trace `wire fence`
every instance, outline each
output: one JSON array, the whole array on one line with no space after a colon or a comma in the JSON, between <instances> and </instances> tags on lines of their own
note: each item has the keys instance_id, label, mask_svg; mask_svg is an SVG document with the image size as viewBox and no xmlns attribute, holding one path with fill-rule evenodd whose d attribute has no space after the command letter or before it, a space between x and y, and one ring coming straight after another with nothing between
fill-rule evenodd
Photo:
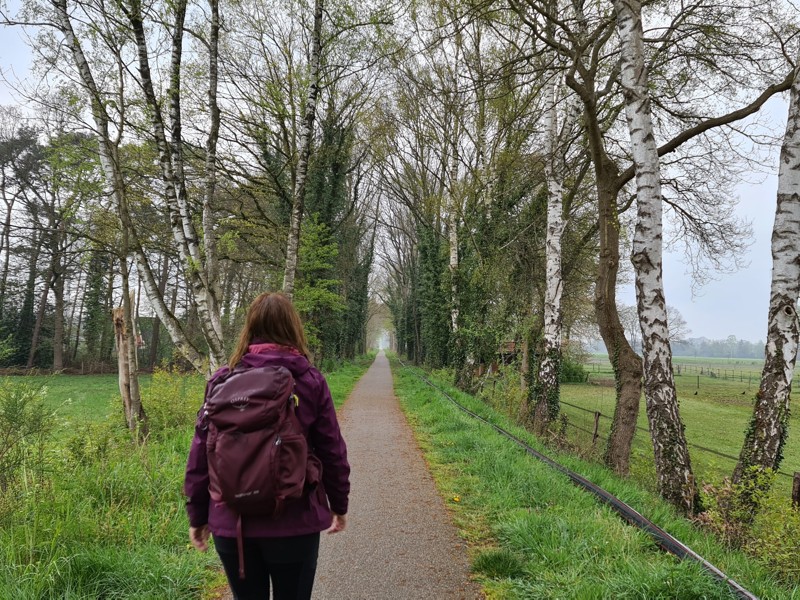
<instances>
[{"instance_id":1,"label":"wire fence","mask_svg":"<svg viewBox=\"0 0 800 600\"><path fill-rule=\"evenodd\" d=\"M567 426L584 432L592 436L592 444L595 445L599 438L604 442L608 442L608 437L600 433L600 429L599 425L601 418L612 422L612 417L596 410L592 410L561 400L560 404L594 415L594 426L593 431L571 422L567 419ZM739 461L738 457L710 448L697 444L692 443L687 441L687 445L691 448L712 454L718 457L732 461L734 465ZM795 475L781 470L777 470L776 474L793 480L795 479ZM645 428L637 425L635 430L645 432L649 437L650 433L649 428Z\"/></svg>"}]
</instances>

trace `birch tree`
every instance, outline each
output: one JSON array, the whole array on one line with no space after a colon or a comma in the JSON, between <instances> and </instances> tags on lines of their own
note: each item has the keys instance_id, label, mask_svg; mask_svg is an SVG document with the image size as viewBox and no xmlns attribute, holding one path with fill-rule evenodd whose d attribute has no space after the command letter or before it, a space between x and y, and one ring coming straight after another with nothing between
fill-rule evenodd
<instances>
[{"instance_id":1,"label":"birch tree","mask_svg":"<svg viewBox=\"0 0 800 600\"><path fill-rule=\"evenodd\" d=\"M733 475L734 481L756 480L757 473L767 470L777 470L783 458L783 450L788 434L791 390L800 334L797 311L797 304L800 293L800 53L797 54L794 79L790 92L788 119L780 154L776 211L771 244L773 263L765 358L759 389L756 395L754 409L736 468Z\"/></svg>"},{"instance_id":2,"label":"birch tree","mask_svg":"<svg viewBox=\"0 0 800 600\"><path fill-rule=\"evenodd\" d=\"M561 93L560 74L553 74L551 85L546 88L545 113L545 134L544 156L547 191L547 221L545 245L546 265L543 323L543 342L534 391L536 402L534 409L534 418L538 428L545 430L548 422L557 416L559 405L559 379L561 364L562 302L564 279L562 275L561 242L565 226L563 214L564 180L566 173L563 157L565 151L559 143L559 97Z\"/></svg>"},{"instance_id":3,"label":"birch tree","mask_svg":"<svg viewBox=\"0 0 800 600\"><path fill-rule=\"evenodd\" d=\"M641 4L638 0L614 0L617 28L621 42L621 82L636 174L637 214L632 261L634 266L638 314L642 333L646 404L660 492L663 497L687 513L692 514L696 492L683 425L680 417L672 367L672 360L662 274L663 203L661 193L661 171L653 127L644 50Z\"/></svg>"},{"instance_id":4,"label":"birch tree","mask_svg":"<svg viewBox=\"0 0 800 600\"><path fill-rule=\"evenodd\" d=\"M140 85L151 120L151 131L158 153L165 198L169 209L172 234L179 251L186 278L191 284L199 316L200 325L209 348L210 371L226 361L219 307L220 307L213 234L210 239L202 237L197 230L187 188L184 152L182 97L183 37L185 25L187 1L181 0L174 4L174 22L171 34L171 54L167 95L170 123L168 140L167 124L162 112L162 103L156 92L151 73L151 62L142 3L138 0L131 0L128 5L121 3L121 8L128 20L135 40ZM219 26L219 10L217 0L209 0L211 15L208 47L210 76L208 97L210 126L206 144L206 187L201 216L205 233L213 233L215 214L210 205L213 195L216 164L210 159L215 155L220 115L216 102ZM158 289L153 271L148 265L146 280L152 297L158 302Z\"/></svg>"},{"instance_id":5,"label":"birch tree","mask_svg":"<svg viewBox=\"0 0 800 600\"><path fill-rule=\"evenodd\" d=\"M310 83L306 100L298 150L297 168L293 194L290 225L287 244L283 286L283 292L291 298L294 293L300 243L300 234L303 215L306 185L316 113L316 104L319 93L321 68L322 40L323 0L315 0L309 71Z\"/></svg>"},{"instance_id":6,"label":"birch tree","mask_svg":"<svg viewBox=\"0 0 800 600\"><path fill-rule=\"evenodd\" d=\"M130 221L124 184L119 167L119 150L124 120L117 124L117 136L111 134L111 122L104 100L91 69L82 45L75 32L67 6L67 0L53 0L55 25L60 31L71 54L83 85L88 94L92 115L96 128L100 159L109 192L114 199L123 234L121 259L122 299L121 330L118 336L118 350L122 352L127 343L128 355L124 362L126 372L120 372L120 392L123 397L126 421L130 429L142 435L146 434L146 415L142 405L136 369L135 342L135 327L129 285L129 275L127 263L128 237ZM124 101L120 94L119 101Z\"/></svg>"}]
</instances>

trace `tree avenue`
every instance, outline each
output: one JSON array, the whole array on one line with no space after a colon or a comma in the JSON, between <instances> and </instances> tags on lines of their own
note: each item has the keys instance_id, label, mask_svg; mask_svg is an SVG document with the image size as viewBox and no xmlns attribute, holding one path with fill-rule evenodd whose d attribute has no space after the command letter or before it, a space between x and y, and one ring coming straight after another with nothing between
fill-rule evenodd
<instances>
[{"instance_id":1,"label":"tree avenue","mask_svg":"<svg viewBox=\"0 0 800 600\"><path fill-rule=\"evenodd\" d=\"M785 440L791 379L798 344L796 255L798 39L799 17L784 0L749 0L726 8L708 0L589 3L582 0L514 0L350 3L340 0L120 1L27 0L19 14L1 13L5 24L27 27L38 50L33 76L18 90L28 106L0 110L0 355L5 365L81 371L119 370L127 424L133 431L146 432L146 410L138 394L138 371L175 363L207 374L225 362L246 306L259 290L284 290L306 319L316 361L326 364L363 352L380 332L370 320L389 313L396 350L420 365L452 368L457 385L475 390L495 363L525 391L521 420L545 436L561 427L560 382L581 362L576 347L599 331L614 370L616 404L604 461L618 473L627 475L642 393L645 399L660 493L682 511L693 513L697 492L672 372L672 345L684 341L686 327L664 293L662 258L664 244L682 242L698 286L722 269L734 267L750 236L749 225L735 216L732 189L743 172L762 166L754 150L772 132L754 118L769 99L790 91L789 123L783 140L773 246L774 266L764 371L751 426L746 433L735 480L759 469L778 469ZM636 309L618 305L617 286L629 272L636 284Z\"/></svg>"}]
</instances>

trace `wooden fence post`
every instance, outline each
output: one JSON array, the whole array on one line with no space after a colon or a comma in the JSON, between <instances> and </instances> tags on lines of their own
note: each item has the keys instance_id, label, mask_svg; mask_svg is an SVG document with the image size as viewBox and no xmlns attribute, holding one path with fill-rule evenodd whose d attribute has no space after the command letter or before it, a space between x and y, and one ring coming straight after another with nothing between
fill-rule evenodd
<instances>
[{"instance_id":1,"label":"wooden fence post","mask_svg":"<svg viewBox=\"0 0 800 600\"><path fill-rule=\"evenodd\" d=\"M800 508L800 471L794 473L793 483L792 500L794 506Z\"/></svg>"},{"instance_id":2,"label":"wooden fence post","mask_svg":"<svg viewBox=\"0 0 800 600\"><path fill-rule=\"evenodd\" d=\"M596 442L599 436L599 422L601 414L599 411L595 411L594 416L594 428L593 432L592 445L596 445Z\"/></svg>"}]
</instances>

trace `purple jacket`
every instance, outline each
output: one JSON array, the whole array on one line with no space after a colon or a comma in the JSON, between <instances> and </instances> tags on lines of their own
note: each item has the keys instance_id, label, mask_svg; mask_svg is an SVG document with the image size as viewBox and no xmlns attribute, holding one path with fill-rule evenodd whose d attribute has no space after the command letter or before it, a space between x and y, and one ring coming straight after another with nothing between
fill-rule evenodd
<instances>
[{"instance_id":1,"label":"purple jacket","mask_svg":"<svg viewBox=\"0 0 800 600\"><path fill-rule=\"evenodd\" d=\"M309 534L323 531L331 525L333 512L344 516L348 510L349 480L350 468L347 459L345 442L341 435L329 388L322 374L303 356L291 349L271 344L251 345L241 364L252 367L270 365L284 366L292 372L296 383L296 393L300 400L295 414L308 439L310 447L323 463L322 484L311 494L287 506L279 517L248 516L242 519L243 537L283 537ZM237 515L222 503L212 502L210 498L206 442L207 432L199 416L186 470L184 492L188 498L187 509L190 525L196 527L207 524L214 535L225 537L236 537ZM211 382L228 369L224 367L212 375Z\"/></svg>"}]
</instances>

